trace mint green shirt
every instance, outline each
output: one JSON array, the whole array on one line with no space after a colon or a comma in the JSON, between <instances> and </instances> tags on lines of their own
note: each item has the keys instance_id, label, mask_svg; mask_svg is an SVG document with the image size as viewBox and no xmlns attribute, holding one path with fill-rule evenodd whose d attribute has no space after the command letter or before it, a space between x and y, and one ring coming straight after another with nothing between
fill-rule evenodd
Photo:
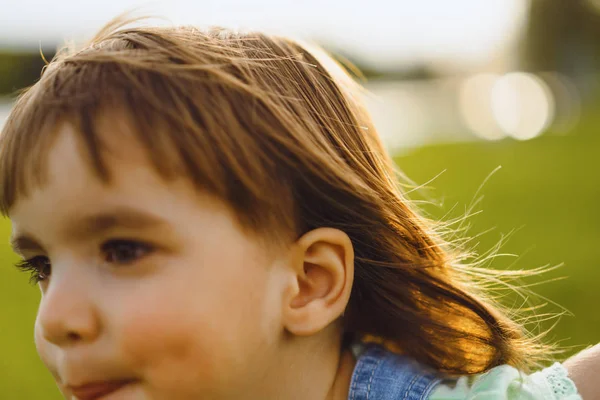
<instances>
[{"instance_id":1,"label":"mint green shirt","mask_svg":"<svg viewBox=\"0 0 600 400\"><path fill-rule=\"evenodd\" d=\"M481 375L471 376L463 376L457 379L445 380L435 388L428 400L582 400L573 382L568 376L566 369L560 363L556 363L550 367L528 375L508 365L502 365L494 368Z\"/></svg>"}]
</instances>

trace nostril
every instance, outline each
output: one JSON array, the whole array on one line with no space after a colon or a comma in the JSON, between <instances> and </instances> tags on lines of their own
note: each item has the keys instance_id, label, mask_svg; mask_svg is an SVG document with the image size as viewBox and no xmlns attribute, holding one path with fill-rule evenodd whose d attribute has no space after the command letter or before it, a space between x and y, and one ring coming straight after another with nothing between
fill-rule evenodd
<instances>
[{"instance_id":1,"label":"nostril","mask_svg":"<svg viewBox=\"0 0 600 400\"><path fill-rule=\"evenodd\" d=\"M68 340L72 342L73 341L77 341L81 340L81 336L78 334L74 332L69 332L67 335Z\"/></svg>"}]
</instances>

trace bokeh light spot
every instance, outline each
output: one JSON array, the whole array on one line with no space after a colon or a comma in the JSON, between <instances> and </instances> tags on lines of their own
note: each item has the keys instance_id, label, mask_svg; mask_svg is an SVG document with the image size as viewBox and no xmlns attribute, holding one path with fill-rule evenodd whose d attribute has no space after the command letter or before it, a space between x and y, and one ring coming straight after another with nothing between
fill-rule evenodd
<instances>
[{"instance_id":1,"label":"bokeh light spot","mask_svg":"<svg viewBox=\"0 0 600 400\"><path fill-rule=\"evenodd\" d=\"M491 91L491 106L493 115L499 127L508 135L520 140L526 140L531 139L539 135L552 123L554 115L554 99L550 88L539 78L531 74L517 72L505 75L495 82Z\"/></svg>"}]
</instances>

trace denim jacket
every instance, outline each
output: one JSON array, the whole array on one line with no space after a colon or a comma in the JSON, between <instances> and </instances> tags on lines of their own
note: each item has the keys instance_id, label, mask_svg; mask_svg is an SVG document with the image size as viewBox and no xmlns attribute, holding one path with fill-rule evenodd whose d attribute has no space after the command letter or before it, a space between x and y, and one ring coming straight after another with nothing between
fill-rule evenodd
<instances>
[{"instance_id":1,"label":"denim jacket","mask_svg":"<svg viewBox=\"0 0 600 400\"><path fill-rule=\"evenodd\" d=\"M390 352L380 345L371 343L356 343L351 347L357 360L352 376L348 400L426 400L441 379L435 372L407 357Z\"/></svg>"},{"instance_id":2,"label":"denim jacket","mask_svg":"<svg viewBox=\"0 0 600 400\"><path fill-rule=\"evenodd\" d=\"M380 345L356 342L350 346L357 361L352 376L348 400L456 400L475 399L498 400L516 399L541 400L582 400L574 383L569 377L567 371L560 362L528 376L510 365L500 365L476 376L463 376L456 379L443 376L429 368L420 364L408 357L391 352Z\"/></svg>"}]
</instances>

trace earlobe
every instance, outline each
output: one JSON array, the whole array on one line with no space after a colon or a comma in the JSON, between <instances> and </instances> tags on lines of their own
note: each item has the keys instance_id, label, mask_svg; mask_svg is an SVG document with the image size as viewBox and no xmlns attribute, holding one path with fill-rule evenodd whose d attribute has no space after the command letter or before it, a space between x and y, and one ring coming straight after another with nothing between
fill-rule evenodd
<instances>
[{"instance_id":1,"label":"earlobe","mask_svg":"<svg viewBox=\"0 0 600 400\"><path fill-rule=\"evenodd\" d=\"M317 333L339 318L343 313L349 300L354 276L354 253L352 243L347 234L340 230L331 228L318 228L303 235L295 244L294 256L292 258L292 266L295 276L294 282L296 286L293 294L284 306L284 323L287 330L296 335L311 335Z\"/></svg>"}]
</instances>

